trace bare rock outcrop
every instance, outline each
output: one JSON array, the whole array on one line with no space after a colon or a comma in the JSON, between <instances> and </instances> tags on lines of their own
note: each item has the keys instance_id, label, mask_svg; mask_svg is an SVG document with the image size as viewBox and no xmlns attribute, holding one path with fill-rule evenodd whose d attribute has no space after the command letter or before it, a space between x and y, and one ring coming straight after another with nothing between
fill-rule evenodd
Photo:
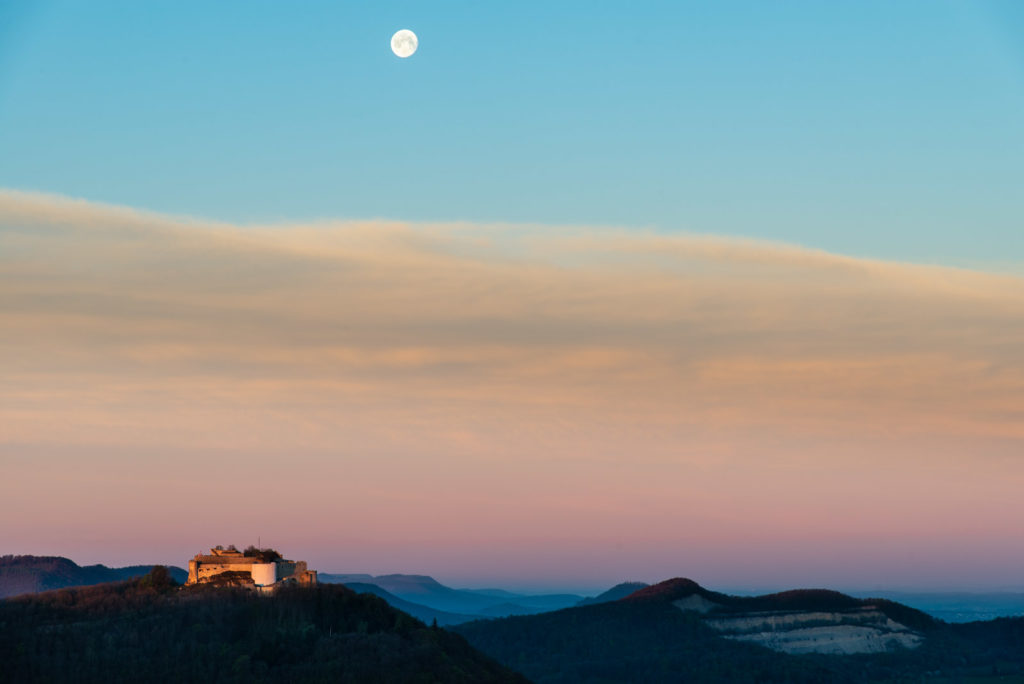
<instances>
[{"instance_id":1,"label":"bare rock outcrop","mask_svg":"<svg viewBox=\"0 0 1024 684\"><path fill-rule=\"evenodd\" d=\"M706 623L727 638L760 644L774 650L792 654L815 653L840 654L875 653L888 652L902 648L912 649L924 642L924 636L893 620L872 606L857 609L840 611L811 611L740 613L706 618Z\"/></svg>"}]
</instances>

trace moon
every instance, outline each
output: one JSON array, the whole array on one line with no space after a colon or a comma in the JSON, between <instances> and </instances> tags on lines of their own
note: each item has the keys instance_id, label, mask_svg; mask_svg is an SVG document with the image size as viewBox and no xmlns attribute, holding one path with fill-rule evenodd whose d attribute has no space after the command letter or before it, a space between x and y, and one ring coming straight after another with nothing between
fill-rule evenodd
<instances>
[{"instance_id":1,"label":"moon","mask_svg":"<svg viewBox=\"0 0 1024 684\"><path fill-rule=\"evenodd\" d=\"M396 32L391 39L391 48L395 55L401 58L407 58L414 54L418 47L418 39L414 32L407 29L403 29Z\"/></svg>"}]
</instances>

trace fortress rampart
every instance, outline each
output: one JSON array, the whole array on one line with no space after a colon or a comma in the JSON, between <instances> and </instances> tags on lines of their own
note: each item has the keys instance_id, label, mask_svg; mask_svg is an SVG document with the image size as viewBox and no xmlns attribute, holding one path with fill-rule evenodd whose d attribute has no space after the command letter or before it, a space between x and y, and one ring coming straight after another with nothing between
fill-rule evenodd
<instances>
[{"instance_id":1,"label":"fortress rampart","mask_svg":"<svg viewBox=\"0 0 1024 684\"><path fill-rule=\"evenodd\" d=\"M296 561L277 558L269 560L259 551L250 555L246 555L232 546L225 548L219 546L212 549L209 554L197 554L189 563L189 573L186 585L218 583L245 584L263 590L270 590L284 583L293 583L306 586L317 584L317 572L308 570L306 561Z\"/></svg>"}]
</instances>

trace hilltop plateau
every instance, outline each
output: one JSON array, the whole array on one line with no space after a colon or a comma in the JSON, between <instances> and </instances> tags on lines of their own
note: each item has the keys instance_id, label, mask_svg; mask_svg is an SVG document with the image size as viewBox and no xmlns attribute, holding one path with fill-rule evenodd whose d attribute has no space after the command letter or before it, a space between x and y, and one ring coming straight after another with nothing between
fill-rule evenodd
<instances>
[{"instance_id":1,"label":"hilltop plateau","mask_svg":"<svg viewBox=\"0 0 1024 684\"><path fill-rule=\"evenodd\" d=\"M148 575L123 582L47 592L0 601L0 661L5 682L157 682L180 681L236 682L330 681L335 682L495 682L512 684L526 680L470 647L462 637L421 622L388 606L382 599L334 585L284 587L268 597L249 590L199 585L182 588L159 566Z\"/></svg>"}]
</instances>

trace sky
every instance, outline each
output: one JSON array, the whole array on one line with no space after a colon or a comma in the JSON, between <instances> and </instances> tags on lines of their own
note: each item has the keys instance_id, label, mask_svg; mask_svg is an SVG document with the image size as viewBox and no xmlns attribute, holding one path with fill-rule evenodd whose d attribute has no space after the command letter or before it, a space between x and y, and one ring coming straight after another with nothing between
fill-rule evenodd
<instances>
[{"instance_id":1,"label":"sky","mask_svg":"<svg viewBox=\"0 0 1024 684\"><path fill-rule=\"evenodd\" d=\"M1024 7L1015 2L439 3L13 2L0 4L0 501L0 553L60 554L84 563L175 563L215 544L265 542L326 572L423 573L454 585L600 589L621 581L688 576L709 586L1024 590L1024 460L1024 68ZM419 34L419 51L404 61L389 52L389 36L402 27Z\"/></svg>"}]
</instances>

